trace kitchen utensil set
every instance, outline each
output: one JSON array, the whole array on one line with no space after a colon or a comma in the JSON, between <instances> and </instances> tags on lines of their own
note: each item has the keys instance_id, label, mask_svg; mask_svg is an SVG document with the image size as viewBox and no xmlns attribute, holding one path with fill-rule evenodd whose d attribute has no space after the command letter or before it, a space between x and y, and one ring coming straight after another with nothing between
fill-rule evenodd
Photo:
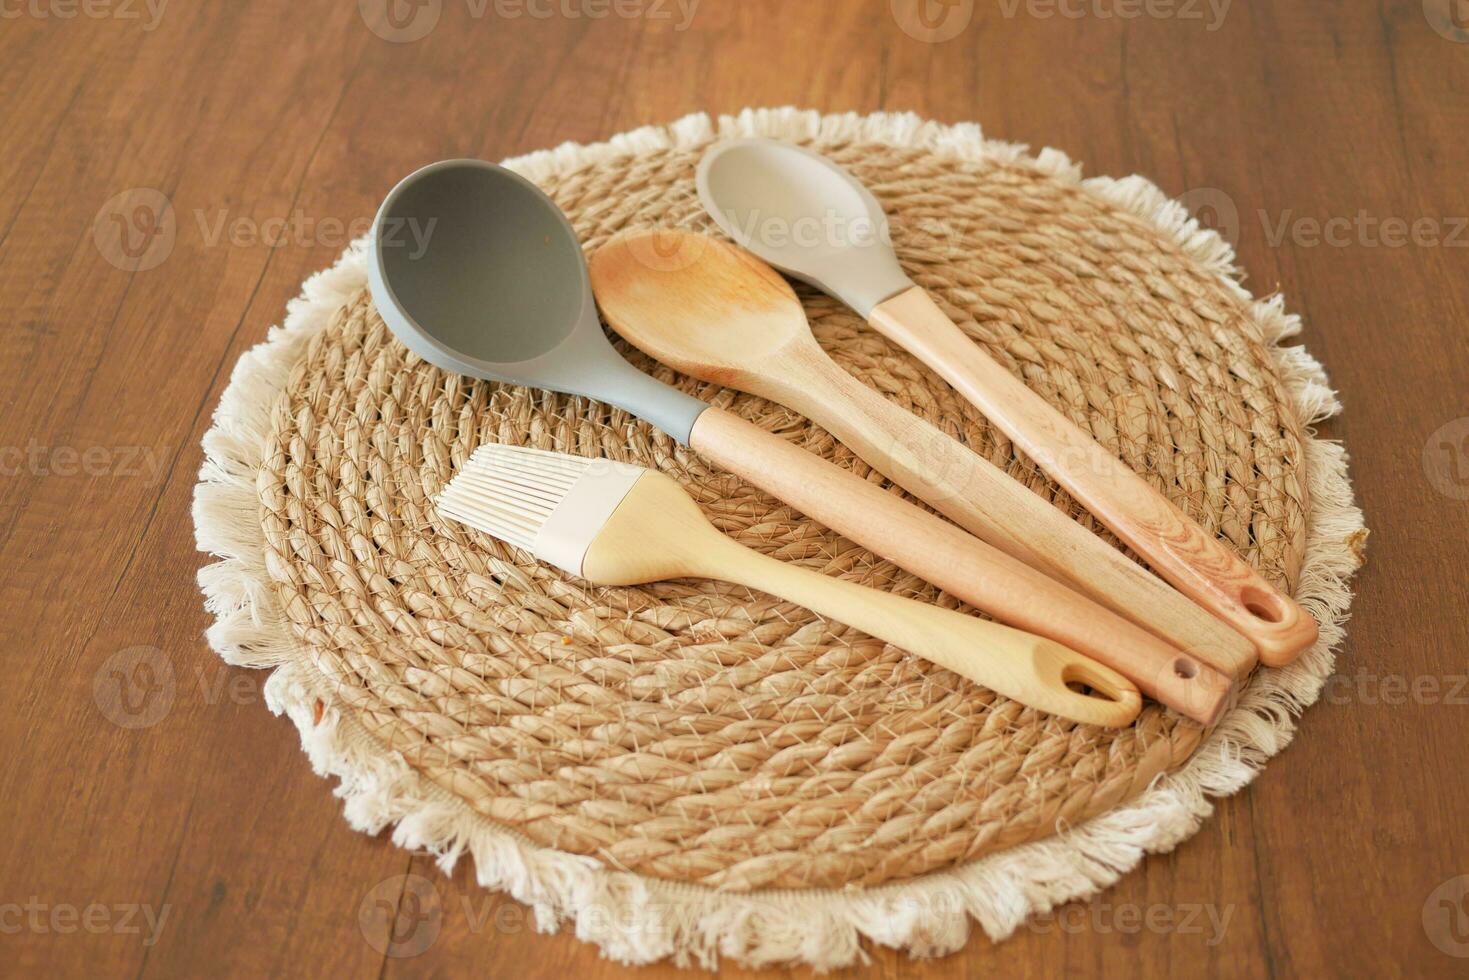
<instances>
[{"instance_id":1,"label":"kitchen utensil set","mask_svg":"<svg viewBox=\"0 0 1469 980\"><path fill-rule=\"evenodd\" d=\"M908 650L1025 704L1083 723L1116 727L1130 723L1139 709L1138 689L1201 723L1217 720L1232 685L1254 662L1285 663L1315 640L1315 621L977 348L901 270L883 241L793 244L760 233L761 214L789 223L835 213L880 230L885 217L867 190L822 156L775 141L733 141L711 149L698 170L698 188L710 213L748 252L704 236L664 231L615 238L593 257L590 275L577 236L555 204L526 179L482 160L445 161L409 175L387 196L375 224L368 280L380 315L407 348L444 370L596 398L639 416L711 460L865 547L1010 625L1002 626L824 576L750 552L712 529L689 498L664 476L635 467L496 445L479 450L439 498L441 512L601 585L628 585L684 576L721 578L782 596ZM761 258L839 297L935 369L1176 587L1176 592L954 440L865 387L835 365L812 339L798 298ZM780 401L823 425L869 463L955 522L950 523L733 415L658 382L621 359L600 329L598 303L612 328L654 357L686 373ZM388 230L410 220L435 230L418 250L397 248Z\"/></svg>"}]
</instances>

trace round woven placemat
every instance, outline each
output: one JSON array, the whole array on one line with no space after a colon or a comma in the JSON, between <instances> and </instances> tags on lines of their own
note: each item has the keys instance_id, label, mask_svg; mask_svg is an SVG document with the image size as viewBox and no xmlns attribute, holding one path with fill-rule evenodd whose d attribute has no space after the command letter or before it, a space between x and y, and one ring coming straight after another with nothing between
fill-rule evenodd
<instances>
[{"instance_id":1,"label":"round woven placemat","mask_svg":"<svg viewBox=\"0 0 1469 980\"><path fill-rule=\"evenodd\" d=\"M729 888L871 885L925 872L1056 831L1058 819L1076 823L1127 798L1190 755L1201 731L1156 706L1120 733L1078 726L1023 707L801 608L743 588L685 580L627 589L596 588L438 515L430 501L478 444L501 441L637 463L665 471L690 490L718 526L745 544L823 572L932 602L938 591L701 460L643 422L596 402L444 374L398 344L361 291L312 344L275 406L275 428L259 484L265 534L283 603L312 656L368 730L478 811L541 843L645 874ZM924 151L855 143L822 148L869 186L887 210L904 268L942 300L975 340L1212 530L1219 530L1276 584L1287 584L1300 563L1305 500L1297 422L1243 304L1138 218L1022 162L957 163ZM892 399L939 424L1077 517L1084 516L943 382L834 301L804 293L817 338L845 368ZM700 146L610 160L543 181L590 251L630 227L710 227L693 188ZM676 376L623 347L635 364L863 474L869 469L811 424L775 404Z\"/></svg>"},{"instance_id":2,"label":"round woven placemat","mask_svg":"<svg viewBox=\"0 0 1469 980\"><path fill-rule=\"evenodd\" d=\"M759 592L714 582L675 581L628 589L596 588L438 515L431 500L480 443L502 441L636 463L666 472L688 489L716 525L745 545L821 572L953 607L952 599L695 456L641 421L594 401L451 376L418 359L392 338L359 278L280 366L252 470L270 599L294 641L255 661L307 665L331 686L314 713L338 712L440 793L530 845L591 858L604 868L732 892L893 885L1056 834L1132 799L1190 759L1207 733L1151 703L1132 728L1112 732L1069 723L1024 707L874 639ZM954 153L932 138L919 145L816 120L799 135L860 177L886 208L902 264L980 345L1208 528L1222 535L1274 583L1296 590L1311 520L1297 378L1260 326L1262 310L1227 277L1227 248L1147 218L1124 183L1088 188L1063 157L994 150ZM713 130L547 156L532 175L565 211L589 251L625 229L672 226L717 233L696 199L694 168ZM840 364L885 396L945 429L1101 535L1099 527L943 382L831 298L799 289L818 339ZM635 365L875 481L882 479L822 430L778 405L676 375L617 341Z\"/></svg>"}]
</instances>

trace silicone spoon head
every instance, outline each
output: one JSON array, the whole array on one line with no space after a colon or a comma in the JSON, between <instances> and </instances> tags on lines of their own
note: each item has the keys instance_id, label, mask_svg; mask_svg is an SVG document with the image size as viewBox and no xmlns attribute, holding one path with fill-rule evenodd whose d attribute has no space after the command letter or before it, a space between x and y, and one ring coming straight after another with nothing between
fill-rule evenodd
<instances>
[{"instance_id":1,"label":"silicone spoon head","mask_svg":"<svg viewBox=\"0 0 1469 980\"><path fill-rule=\"evenodd\" d=\"M901 268L891 246L886 215L873 195L844 169L822 155L792 144L770 139L742 139L720 142L705 152L697 171L697 188L704 207L726 233L743 247L786 273L837 297L865 317L880 303L914 285Z\"/></svg>"},{"instance_id":2,"label":"silicone spoon head","mask_svg":"<svg viewBox=\"0 0 1469 980\"><path fill-rule=\"evenodd\" d=\"M483 160L454 160L433 164L408 176L389 193L374 222L368 277L375 305L389 328L412 351L441 369L478 378L526 385L595 398L631 411L685 443L694 420L707 406L637 371L616 353L601 330L580 244L569 222L551 199L521 175Z\"/></svg>"},{"instance_id":3,"label":"silicone spoon head","mask_svg":"<svg viewBox=\"0 0 1469 980\"><path fill-rule=\"evenodd\" d=\"M618 236L594 253L589 264L594 291L609 325L624 338L659 361L689 375L737 387L767 357L798 344L815 345L803 307L787 281L757 257L726 242L690 232L657 229ZM677 261L649 262L648 255L677 256Z\"/></svg>"}]
</instances>

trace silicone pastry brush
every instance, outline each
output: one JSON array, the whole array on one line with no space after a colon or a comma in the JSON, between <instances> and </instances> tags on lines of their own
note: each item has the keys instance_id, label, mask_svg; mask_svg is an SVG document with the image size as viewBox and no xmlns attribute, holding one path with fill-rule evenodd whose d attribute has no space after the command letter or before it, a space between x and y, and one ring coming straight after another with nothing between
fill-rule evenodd
<instances>
[{"instance_id":1,"label":"silicone pastry brush","mask_svg":"<svg viewBox=\"0 0 1469 980\"><path fill-rule=\"evenodd\" d=\"M1116 672L1050 640L990 622L816 573L760 554L733 541L710 525L694 502L671 478L640 467L526 448L487 444L477 451L436 500L440 513L533 554L539 559L599 585L628 586L675 578L714 578L774 594L896 645L1021 703L1078 722L1109 727L1124 727L1136 717L1142 700L1136 688Z\"/></svg>"},{"instance_id":2,"label":"silicone pastry brush","mask_svg":"<svg viewBox=\"0 0 1469 980\"><path fill-rule=\"evenodd\" d=\"M1227 545L1189 519L1185 513L977 346L901 268L885 234L887 219L877 199L847 171L820 154L774 139L740 139L720 143L707 150L698 168L697 185L702 203L727 234L770 264L838 298L865 318L880 333L918 357L974 405L1061 486L1178 589L1251 640L1265 665L1278 666L1291 662L1316 641L1319 627L1307 612L1248 565ZM839 228L842 235L824 235L812 229Z\"/></svg>"}]
</instances>

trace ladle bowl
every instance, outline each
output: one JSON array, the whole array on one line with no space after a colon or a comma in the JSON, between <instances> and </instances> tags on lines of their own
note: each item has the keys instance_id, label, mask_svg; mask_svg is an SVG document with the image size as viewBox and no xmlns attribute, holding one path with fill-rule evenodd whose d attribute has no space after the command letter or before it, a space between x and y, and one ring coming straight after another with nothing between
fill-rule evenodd
<instances>
[{"instance_id":1,"label":"ladle bowl","mask_svg":"<svg viewBox=\"0 0 1469 980\"><path fill-rule=\"evenodd\" d=\"M639 372L616 353L601 328L579 240L561 210L533 183L505 168L480 160L451 160L430 165L403 179L386 198L375 220L369 282L378 311L395 335L416 354L443 370L489 380L515 383L591 397L628 410L686 444L695 420L708 406ZM405 236L404 228L418 228L418 236Z\"/></svg>"}]
</instances>

